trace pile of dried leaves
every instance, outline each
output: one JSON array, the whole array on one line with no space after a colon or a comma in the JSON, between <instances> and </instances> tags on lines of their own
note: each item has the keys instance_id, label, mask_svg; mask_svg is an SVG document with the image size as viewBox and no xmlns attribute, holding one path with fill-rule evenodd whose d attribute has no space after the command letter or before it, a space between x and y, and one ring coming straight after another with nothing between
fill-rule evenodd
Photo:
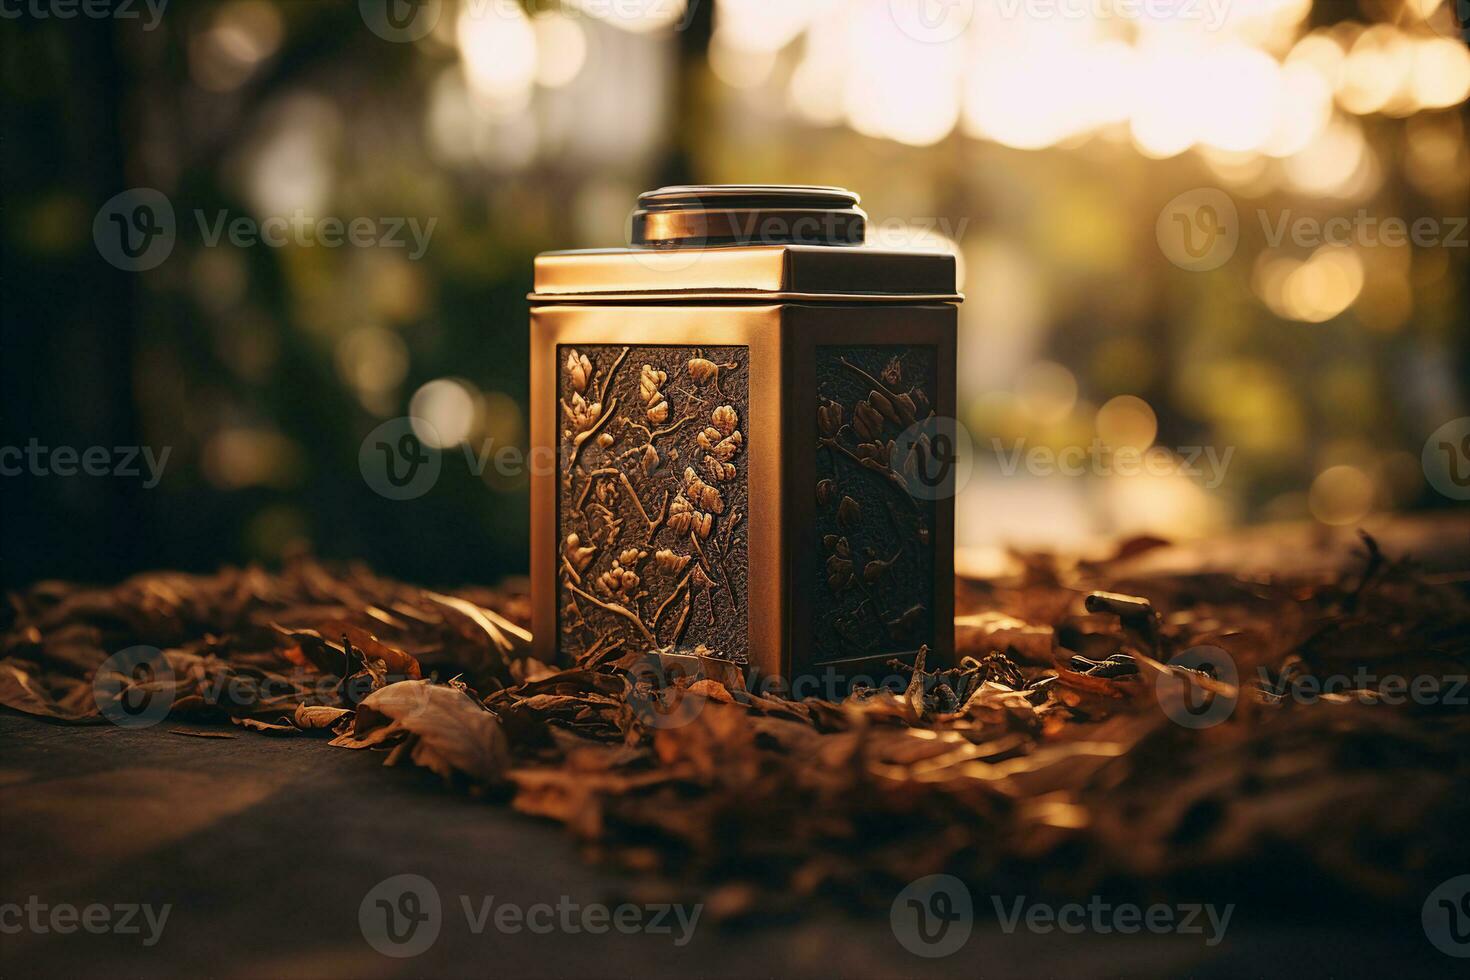
<instances>
[{"instance_id":1,"label":"pile of dried leaves","mask_svg":"<svg viewBox=\"0 0 1470 980\"><path fill-rule=\"evenodd\" d=\"M840 702L751 690L732 665L713 662L671 679L654 659L589 657L579 665L547 665L530 658L525 595L486 589L443 595L378 578L363 569L299 562L274 575L252 568L204 576L150 573L103 591L46 583L9 598L0 664L0 705L66 722L98 721L108 702L167 697L169 724L230 723L275 734L330 728L334 745L387 752L387 763L412 762L525 812L561 821L597 858L722 884L709 902L714 916L770 912L823 893L886 903L894 883L943 869L980 883L1017 879L1066 894L1122 885L1162 893L1191 881L1331 881L1341 895L1413 903L1447 869L1468 865L1470 719L1462 679L1470 662L1470 602L1460 582L1430 580L1366 542L1359 566L1348 574L1279 582L1214 574L1125 577L1126 560L1087 565L1031 557L1011 580L960 583L956 629L961 667L912 673L906 690L858 690ZM1158 692L1170 684L1197 699L1224 698L1234 705L1226 721L1201 728L1172 721ZM1238 670L1236 682L1168 662L1201 644L1227 651ZM1374 690L1386 676L1441 678L1440 696L1420 703ZM166 670L119 673L108 654L139 644L162 649ZM1312 698L1299 680L1332 676L1358 678L1356 687Z\"/></svg>"}]
</instances>

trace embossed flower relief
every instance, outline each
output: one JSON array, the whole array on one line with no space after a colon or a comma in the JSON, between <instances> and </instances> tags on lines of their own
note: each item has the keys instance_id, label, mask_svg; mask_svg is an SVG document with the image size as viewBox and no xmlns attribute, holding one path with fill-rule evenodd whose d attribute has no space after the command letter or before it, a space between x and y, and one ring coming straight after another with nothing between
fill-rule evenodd
<instances>
[{"instance_id":1,"label":"embossed flower relief","mask_svg":"<svg viewBox=\"0 0 1470 980\"><path fill-rule=\"evenodd\" d=\"M900 492L909 506L914 504L909 485L925 461L919 455L928 451L927 437L920 434L899 469L894 469L895 438L906 430L932 415L929 400L922 388L916 386L902 392L894 389L903 385L901 364L896 357L890 361L881 381L844 358L839 364L873 386L866 397L857 401L850 409L831 398L819 396L817 410L818 447L881 476ZM825 507L834 499L839 501L839 520L844 519L842 508L850 508L851 497L841 492L837 480L825 478L817 483L818 504ZM833 474L841 473L834 458Z\"/></svg>"},{"instance_id":2,"label":"embossed flower relief","mask_svg":"<svg viewBox=\"0 0 1470 980\"><path fill-rule=\"evenodd\" d=\"M564 437L570 439L591 429L603 413L600 401L588 401L585 393L592 378L591 360L573 350L569 355L566 368L572 393L570 399L562 403L567 427L564 431Z\"/></svg>"},{"instance_id":3,"label":"embossed flower relief","mask_svg":"<svg viewBox=\"0 0 1470 980\"><path fill-rule=\"evenodd\" d=\"M699 478L691 467L684 470L684 485L670 506L669 526L677 533L697 535L700 539L708 539L713 528L714 517L724 512L724 501L719 491Z\"/></svg>"},{"instance_id":4,"label":"embossed flower relief","mask_svg":"<svg viewBox=\"0 0 1470 980\"><path fill-rule=\"evenodd\" d=\"M895 437L932 414L927 397L921 388L915 387L903 392L895 391L844 359L841 364L875 386L866 397L852 405L849 422L848 410L838 402L823 396L818 403L818 446L846 456L858 465L879 474L908 498L911 482L920 471L924 462L920 454L928 451L927 436L919 435L899 468L894 470ZM901 384L901 373L893 373L894 384Z\"/></svg>"},{"instance_id":5,"label":"embossed flower relief","mask_svg":"<svg viewBox=\"0 0 1470 980\"><path fill-rule=\"evenodd\" d=\"M565 367L571 389L577 393L585 392L592 375L592 366L589 358L573 349L569 353Z\"/></svg>"},{"instance_id":6,"label":"embossed flower relief","mask_svg":"<svg viewBox=\"0 0 1470 980\"><path fill-rule=\"evenodd\" d=\"M617 368L616 364L599 386L594 365L586 355L572 348L563 366L569 394L561 399L562 419L561 431L564 445L571 448L570 463L562 477L564 483L588 444L595 440L602 449L611 446L613 439L604 429L616 408L616 398L608 399L606 395L613 375Z\"/></svg>"},{"instance_id":7,"label":"embossed flower relief","mask_svg":"<svg viewBox=\"0 0 1470 980\"><path fill-rule=\"evenodd\" d=\"M598 577L596 587L605 594L624 600L636 600L644 594L638 591L641 584L641 579L636 570L639 564L648 557L648 551L630 548L622 551L614 560L610 569Z\"/></svg>"},{"instance_id":8,"label":"embossed flower relief","mask_svg":"<svg viewBox=\"0 0 1470 980\"><path fill-rule=\"evenodd\" d=\"M929 399L920 386L905 387L901 360L894 356L876 377L844 357L836 365L858 379L868 394L848 405L820 394L817 400L817 450L826 455L830 465L814 486L818 509L839 532L823 535L826 583L832 595L844 602L845 611L832 619L832 628L860 646L871 647L879 630L899 643L921 622L926 609L905 599L909 587L895 578L894 569L908 548L927 546L932 534L911 487L924 462L920 455L928 451L927 441L921 435L903 460L895 460L898 436L932 414Z\"/></svg>"},{"instance_id":9,"label":"embossed flower relief","mask_svg":"<svg viewBox=\"0 0 1470 980\"><path fill-rule=\"evenodd\" d=\"M648 422L661 425L668 420L670 410L668 402L660 388L667 380L667 373L656 369L646 363L641 369L639 383L639 394L644 406L644 416Z\"/></svg>"},{"instance_id":10,"label":"embossed flower relief","mask_svg":"<svg viewBox=\"0 0 1470 980\"><path fill-rule=\"evenodd\" d=\"M739 423L738 414L732 406L724 405L716 408L711 414L711 425L703 430L697 438L697 443L707 454L702 461L710 478L720 482L727 482L736 478L737 470L731 461L743 446L743 436L737 427Z\"/></svg>"},{"instance_id":11,"label":"embossed flower relief","mask_svg":"<svg viewBox=\"0 0 1470 980\"><path fill-rule=\"evenodd\" d=\"M635 631L639 647L678 645L688 626L699 595L711 626L716 621L714 595L723 591L733 612L736 600L725 564L741 514L731 509L726 490L739 475L739 459L745 446L737 407L724 401L720 378L741 365L698 356L659 361L658 351L619 383L616 378L633 348L624 347L604 373L594 359L573 348L563 364L562 435L572 454L562 479L571 500L564 496L562 529L579 528L563 539L561 577L570 597L563 609L563 630L571 632L588 625L585 605L613 615Z\"/></svg>"}]
</instances>

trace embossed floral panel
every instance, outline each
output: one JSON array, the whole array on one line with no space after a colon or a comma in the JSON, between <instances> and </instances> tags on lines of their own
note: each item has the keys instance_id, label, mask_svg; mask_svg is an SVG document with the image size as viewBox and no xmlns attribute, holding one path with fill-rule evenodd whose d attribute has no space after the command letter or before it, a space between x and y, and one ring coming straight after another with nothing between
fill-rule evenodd
<instances>
[{"instance_id":1,"label":"embossed floral panel","mask_svg":"<svg viewBox=\"0 0 1470 980\"><path fill-rule=\"evenodd\" d=\"M910 652L933 633L935 500L905 490L911 479L895 451L912 425L929 416L936 397L936 349L931 346L821 346L816 355L818 435L816 470L817 518L810 534L823 559L811 584L814 662L821 663L872 655Z\"/></svg>"},{"instance_id":2,"label":"embossed floral panel","mask_svg":"<svg viewBox=\"0 0 1470 980\"><path fill-rule=\"evenodd\" d=\"M559 440L562 465L558 499L558 614L562 651L574 658L601 652L665 649L744 661L748 642L746 590L748 504L745 423L748 401L748 349L744 347L561 345L558 349Z\"/></svg>"}]
</instances>

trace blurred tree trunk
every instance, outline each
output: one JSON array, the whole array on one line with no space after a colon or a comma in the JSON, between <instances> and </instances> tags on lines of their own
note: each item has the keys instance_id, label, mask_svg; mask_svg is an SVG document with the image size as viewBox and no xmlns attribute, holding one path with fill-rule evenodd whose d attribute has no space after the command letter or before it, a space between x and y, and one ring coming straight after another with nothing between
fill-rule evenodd
<instances>
[{"instance_id":1,"label":"blurred tree trunk","mask_svg":"<svg viewBox=\"0 0 1470 980\"><path fill-rule=\"evenodd\" d=\"M688 26L676 34L679 51L678 75L674 93L673 131L678 138L671 142L668 154L656 173L658 186L694 183L698 180L693 161L694 154L690 142L696 135L704 132L711 123L712 114L706 103L706 71L708 47L713 27L713 0L689 0Z\"/></svg>"},{"instance_id":2,"label":"blurred tree trunk","mask_svg":"<svg viewBox=\"0 0 1470 980\"><path fill-rule=\"evenodd\" d=\"M141 441L132 392L138 280L103 260L91 240L92 218L102 203L130 186L123 149L130 81L118 53L119 32L138 27L108 19L38 20L26 18L6 23L5 75L4 204L9 230L4 239L3 299L3 446L74 447L80 455L89 447L138 446ZM106 580L137 568L151 519L138 478L54 475L45 456L40 467L23 458L23 472L0 480L6 522L0 578L7 586L64 570Z\"/></svg>"}]
</instances>

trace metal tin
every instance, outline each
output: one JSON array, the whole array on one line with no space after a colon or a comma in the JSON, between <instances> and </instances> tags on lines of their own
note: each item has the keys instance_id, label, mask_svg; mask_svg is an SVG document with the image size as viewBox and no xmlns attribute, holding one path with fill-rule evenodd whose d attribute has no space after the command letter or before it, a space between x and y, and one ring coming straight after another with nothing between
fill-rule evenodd
<instances>
[{"instance_id":1,"label":"metal tin","mask_svg":"<svg viewBox=\"0 0 1470 980\"><path fill-rule=\"evenodd\" d=\"M953 648L953 498L929 484L935 426L955 414L956 269L951 254L877 249L860 244L866 219L855 195L836 187L730 186L667 188L644 195L633 217L631 248L546 253L537 258L531 316L531 451L560 465L531 477L533 624L539 657L600 662L639 652L705 656L787 679L826 675L842 686L929 647L931 664L951 661Z\"/></svg>"}]
</instances>

